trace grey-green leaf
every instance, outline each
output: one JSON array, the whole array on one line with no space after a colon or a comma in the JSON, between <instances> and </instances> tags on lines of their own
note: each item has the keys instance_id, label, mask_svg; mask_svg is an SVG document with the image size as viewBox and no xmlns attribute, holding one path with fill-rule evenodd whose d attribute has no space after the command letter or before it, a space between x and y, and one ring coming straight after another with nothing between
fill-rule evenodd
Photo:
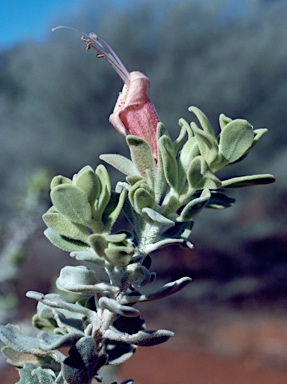
<instances>
[{"instance_id":1,"label":"grey-green leaf","mask_svg":"<svg viewBox=\"0 0 287 384\"><path fill-rule=\"evenodd\" d=\"M237 188L261 185L273 183L275 180L274 176L270 174L259 174L257 175L253 175L237 177L222 181L222 188Z\"/></svg>"},{"instance_id":2,"label":"grey-green leaf","mask_svg":"<svg viewBox=\"0 0 287 384\"><path fill-rule=\"evenodd\" d=\"M92 337L83 337L71 348L69 352L69 356L64 360L63 365L62 371L66 384L91 384L92 380L96 373L99 363L99 356L96 354L94 341Z\"/></svg>"},{"instance_id":3,"label":"grey-green leaf","mask_svg":"<svg viewBox=\"0 0 287 384\"><path fill-rule=\"evenodd\" d=\"M148 216L152 221L160 226L161 226L162 230L166 231L168 229L174 226L175 225L174 221L173 221L162 215L158 212L150 208L146 207L147 208L143 208L142 212Z\"/></svg>"},{"instance_id":4,"label":"grey-green leaf","mask_svg":"<svg viewBox=\"0 0 287 384\"><path fill-rule=\"evenodd\" d=\"M98 256L95 252L89 251L73 251L75 252L71 252L70 256L80 261L86 261L91 262L95 264L100 267L105 267L106 264L104 259Z\"/></svg>"},{"instance_id":5,"label":"grey-green leaf","mask_svg":"<svg viewBox=\"0 0 287 384\"><path fill-rule=\"evenodd\" d=\"M45 351L49 351L53 349L56 349L70 346L74 344L75 340L77 341L79 339L84 336L84 332L82 331L74 332L70 332L63 335L59 334L52 334L48 333L45 331L41 331L38 336L39 344L40 348Z\"/></svg>"},{"instance_id":6,"label":"grey-green leaf","mask_svg":"<svg viewBox=\"0 0 287 384\"><path fill-rule=\"evenodd\" d=\"M215 134L212 126L206 115L198 108L193 106L192 106L188 108L189 111L195 114L199 121L204 131L209 135L215 139Z\"/></svg>"},{"instance_id":7,"label":"grey-green leaf","mask_svg":"<svg viewBox=\"0 0 287 384\"><path fill-rule=\"evenodd\" d=\"M177 190L178 184L178 168L176 159L176 155L173 143L169 137L164 135L158 141L158 148L161 160L165 178L167 183L169 184L171 188Z\"/></svg>"},{"instance_id":8,"label":"grey-green leaf","mask_svg":"<svg viewBox=\"0 0 287 384\"><path fill-rule=\"evenodd\" d=\"M78 224L69 220L64 216L57 211L53 206L43 215L43 219L46 225L59 234L69 238L82 241L87 243L88 237L88 231L86 227L80 224Z\"/></svg>"},{"instance_id":9,"label":"grey-green leaf","mask_svg":"<svg viewBox=\"0 0 287 384\"><path fill-rule=\"evenodd\" d=\"M55 384L55 381L51 374L53 372L46 369L42 369L41 367L35 368L32 363L27 363L24 368L22 368L19 372L20 376L20 380L15 384Z\"/></svg>"},{"instance_id":10,"label":"grey-green leaf","mask_svg":"<svg viewBox=\"0 0 287 384\"><path fill-rule=\"evenodd\" d=\"M100 155L100 159L111 165L119 171L128 176L140 176L140 173L132 161L125 157L121 155L117 154L102 154L104 155Z\"/></svg>"},{"instance_id":11,"label":"grey-green leaf","mask_svg":"<svg viewBox=\"0 0 287 384\"><path fill-rule=\"evenodd\" d=\"M100 193L96 202L96 207L95 205L96 211L97 219L100 220L105 209L110 199L111 193L111 184L109 175L104 165L100 164L96 169L96 173L99 179L100 185Z\"/></svg>"},{"instance_id":12,"label":"grey-green leaf","mask_svg":"<svg viewBox=\"0 0 287 384\"><path fill-rule=\"evenodd\" d=\"M90 251L90 249L89 245L81 241L80 241L63 236L59 234L50 228L48 228L44 231L44 235L48 238L51 243L60 248L64 250L69 252L78 251Z\"/></svg>"},{"instance_id":13,"label":"grey-green leaf","mask_svg":"<svg viewBox=\"0 0 287 384\"><path fill-rule=\"evenodd\" d=\"M86 194L84 191L72 185L68 184L62 184L52 189L51 194L51 199L56 209L63 215L68 219L77 223L87 225L90 221L92 217L92 212L91 207Z\"/></svg>"},{"instance_id":14,"label":"grey-green leaf","mask_svg":"<svg viewBox=\"0 0 287 384\"><path fill-rule=\"evenodd\" d=\"M76 175L75 176L75 186L79 188L85 192L90 203L93 204L98 195L100 187L100 184L98 178L96 174L90 166L86 166Z\"/></svg>"},{"instance_id":15,"label":"grey-green leaf","mask_svg":"<svg viewBox=\"0 0 287 384\"><path fill-rule=\"evenodd\" d=\"M126 138L127 143L129 146L132 161L135 165L141 175L145 178L147 178L146 169L150 170L153 179L154 178L155 170L155 160L154 162L152 151L150 147L147 142L140 138L136 136L128 135Z\"/></svg>"},{"instance_id":16,"label":"grey-green leaf","mask_svg":"<svg viewBox=\"0 0 287 384\"><path fill-rule=\"evenodd\" d=\"M137 292L133 293L133 292L127 296L125 298L126 302L129 303L141 302L157 300L166 297L175 293L179 291L184 288L187 284L191 282L192 279L188 277L184 277L172 282L166 284L160 289L159 290L149 294L141 294Z\"/></svg>"},{"instance_id":17,"label":"grey-green leaf","mask_svg":"<svg viewBox=\"0 0 287 384\"><path fill-rule=\"evenodd\" d=\"M120 214L124 204L128 191L125 189L121 189L123 190L119 193L112 191L109 202L105 208L105 209L102 216L102 221L105 227L105 231L110 231L112 228L117 219Z\"/></svg>"},{"instance_id":18,"label":"grey-green leaf","mask_svg":"<svg viewBox=\"0 0 287 384\"><path fill-rule=\"evenodd\" d=\"M209 189L204 189L201 194L200 197L192 199L189 203L185 206L180 215L176 220L176 221L181 222L189 221L206 206L211 196Z\"/></svg>"},{"instance_id":19,"label":"grey-green leaf","mask_svg":"<svg viewBox=\"0 0 287 384\"><path fill-rule=\"evenodd\" d=\"M17 367L22 367L27 363L32 363L35 367L38 366L39 362L39 358L29 353L15 351L12 347L4 346L1 350L1 351L6 358L8 364L11 364Z\"/></svg>"},{"instance_id":20,"label":"grey-green leaf","mask_svg":"<svg viewBox=\"0 0 287 384\"><path fill-rule=\"evenodd\" d=\"M229 163L235 162L241 158L251 147L253 142L254 136L253 128L246 120L240 119L236 119L227 124L222 131L220 135L219 149L221 154L227 159Z\"/></svg>"},{"instance_id":21,"label":"grey-green leaf","mask_svg":"<svg viewBox=\"0 0 287 384\"><path fill-rule=\"evenodd\" d=\"M99 282L95 275L95 271L91 270L85 266L66 266L61 269L60 275L57 280L56 284L59 289L71 292L79 293L92 294L96 291L96 286Z\"/></svg>"},{"instance_id":22,"label":"grey-green leaf","mask_svg":"<svg viewBox=\"0 0 287 384\"><path fill-rule=\"evenodd\" d=\"M166 341L175 334L172 332L167 330L163 330L141 330L136 333L130 335L126 333L117 332L110 330L106 331L105 336L111 340L121 341L139 346L152 346L160 344Z\"/></svg>"},{"instance_id":23,"label":"grey-green leaf","mask_svg":"<svg viewBox=\"0 0 287 384\"><path fill-rule=\"evenodd\" d=\"M107 309L112 312L125 317L136 317L140 315L140 312L135 308L121 304L115 300L111 298L105 297L101 297L99 300L99 304L102 308Z\"/></svg>"},{"instance_id":24,"label":"grey-green leaf","mask_svg":"<svg viewBox=\"0 0 287 384\"><path fill-rule=\"evenodd\" d=\"M130 261L132 257L134 250L131 244L128 244L124 246L111 246L110 248L106 248L105 251L105 257L106 259L109 263L119 267L123 267L129 264Z\"/></svg>"},{"instance_id":25,"label":"grey-green leaf","mask_svg":"<svg viewBox=\"0 0 287 384\"><path fill-rule=\"evenodd\" d=\"M223 130L227 124L231 122L232 120L232 119L223 114L220 114L219 118L219 122L221 130Z\"/></svg>"},{"instance_id":26,"label":"grey-green leaf","mask_svg":"<svg viewBox=\"0 0 287 384\"><path fill-rule=\"evenodd\" d=\"M199 128L196 124L192 122L191 125L193 131L198 144L199 149L201 154L209 165L214 161L217 155L218 151L218 146L217 141L213 135L210 135L205 131Z\"/></svg>"}]
</instances>

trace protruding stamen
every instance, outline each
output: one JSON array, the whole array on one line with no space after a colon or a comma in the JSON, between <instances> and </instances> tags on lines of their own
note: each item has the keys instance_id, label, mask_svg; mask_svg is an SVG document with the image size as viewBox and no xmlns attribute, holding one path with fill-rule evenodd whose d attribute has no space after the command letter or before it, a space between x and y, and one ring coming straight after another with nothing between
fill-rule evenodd
<instances>
[{"instance_id":1,"label":"protruding stamen","mask_svg":"<svg viewBox=\"0 0 287 384\"><path fill-rule=\"evenodd\" d=\"M93 32L88 35L74 28L66 26L59 26L52 29L54 31L58 29L63 28L74 30L79 32L83 34L82 40L86 41L87 46L87 50L91 49L91 48L95 49L98 53L97 57L101 58L105 58L115 70L125 83L129 86L130 82L130 75L129 73L117 55L107 42L101 37Z\"/></svg>"},{"instance_id":2,"label":"protruding stamen","mask_svg":"<svg viewBox=\"0 0 287 384\"><path fill-rule=\"evenodd\" d=\"M130 82L129 77L129 73L117 55L108 43L101 37L93 32L89 34L89 36L94 42L95 43L90 46L93 48L101 55L104 55L104 57L110 64L115 70L126 84L129 85Z\"/></svg>"}]
</instances>

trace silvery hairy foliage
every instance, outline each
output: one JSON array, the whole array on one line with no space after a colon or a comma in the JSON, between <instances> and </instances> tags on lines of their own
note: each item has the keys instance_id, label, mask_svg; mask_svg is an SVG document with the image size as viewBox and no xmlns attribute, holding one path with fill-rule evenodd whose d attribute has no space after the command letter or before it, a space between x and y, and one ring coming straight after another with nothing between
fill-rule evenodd
<instances>
[{"instance_id":1,"label":"silvery hairy foliage","mask_svg":"<svg viewBox=\"0 0 287 384\"><path fill-rule=\"evenodd\" d=\"M190 107L197 121L189 123L183 119L179 120L180 130L176 140L172 140L165 126L157 120L153 107L146 95L147 78L139 72L125 73L120 69L125 85L110 120L119 132L125 134L130 153L130 159L118 154L104 154L101 159L124 174L125 178L113 188L106 168L102 163L95 168L87 165L70 179L64 176L55 176L51 183L51 208L42 216L47 228L45 235L54 245L68 252L71 257L79 261L78 266L65 266L60 272L56 282L58 290L76 295L78 299L72 302L60 294L29 291L26 296L38 302L37 311L32 320L34 327L39 331L36 337L26 336L17 325L0 326L0 339L7 345L1 350L9 362L19 370L20 379L16 384L76 384L107 383L100 373L102 367L122 364L133 356L138 347L150 347L167 341L174 333L166 329L149 330L140 314L140 303L161 299L180 291L192 280L189 276L167 283L155 292L150 284L156 279L156 273L151 268L153 251L175 244L192 249L190 237L195 216L205 208L221 209L231 207L236 201L225 193L230 189L271 183L275 180L272 175L267 174L240 176L222 181L217 173L225 166L243 160L265 133L267 129L254 129L246 120L229 118L222 114L219 119L220 132L217 136L207 117L198 108ZM116 222L123 215L128 219L129 226L118 231L113 230ZM103 281L98 276L99 269L103 269L108 277ZM93 41L85 37L88 49L93 48ZM106 58L113 50L98 53ZM99 37L92 33L92 37L98 45ZM130 379L121 384L130 384L134 381Z\"/></svg>"}]
</instances>

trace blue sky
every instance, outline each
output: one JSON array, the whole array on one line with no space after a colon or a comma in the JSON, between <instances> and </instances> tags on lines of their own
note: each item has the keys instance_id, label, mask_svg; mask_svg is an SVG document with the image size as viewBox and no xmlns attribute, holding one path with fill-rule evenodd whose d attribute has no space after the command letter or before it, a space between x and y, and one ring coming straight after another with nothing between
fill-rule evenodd
<instances>
[{"instance_id":1,"label":"blue sky","mask_svg":"<svg viewBox=\"0 0 287 384\"><path fill-rule=\"evenodd\" d=\"M67 14L84 2L83 0L6 0L1 0L0 15L0 49L5 49L10 47L13 45L28 39L40 39L45 38L49 35L52 23L57 20L61 20L61 14L66 19Z\"/></svg>"},{"instance_id":2,"label":"blue sky","mask_svg":"<svg viewBox=\"0 0 287 384\"><path fill-rule=\"evenodd\" d=\"M7 48L10 46L27 39L39 39L47 37L50 32L51 22L62 14L65 15L68 9L76 8L81 2L81 0L0 0L1 4L0 9L0 49Z\"/></svg>"}]
</instances>

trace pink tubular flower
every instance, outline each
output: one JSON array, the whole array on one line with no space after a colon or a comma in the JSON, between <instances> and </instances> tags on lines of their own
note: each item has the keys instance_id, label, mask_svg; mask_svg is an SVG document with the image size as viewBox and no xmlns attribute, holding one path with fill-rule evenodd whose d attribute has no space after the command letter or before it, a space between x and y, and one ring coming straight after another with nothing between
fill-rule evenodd
<instances>
[{"instance_id":1,"label":"pink tubular flower","mask_svg":"<svg viewBox=\"0 0 287 384\"><path fill-rule=\"evenodd\" d=\"M82 38L87 44L87 49L93 48L98 52L97 57L106 59L115 70L125 83L121 93L120 93L113 111L109 119L112 124L121 134L126 135L130 134L144 139L150 146L155 160L157 160L157 153L156 130L159 119L154 107L147 95L146 92L150 85L150 80L143 74L137 71L129 73L108 43L102 38L94 33L88 35L84 34ZM64 27L57 27L56 29Z\"/></svg>"},{"instance_id":2,"label":"pink tubular flower","mask_svg":"<svg viewBox=\"0 0 287 384\"><path fill-rule=\"evenodd\" d=\"M131 72L129 75L129 85L125 83L116 103L113 113L110 116L109 120L118 131L125 135L128 133L142 138L148 143L152 150L155 161L157 157L156 129L159 119L154 107L150 100L146 94L146 91L149 86L150 82L146 76L140 72Z\"/></svg>"}]
</instances>

